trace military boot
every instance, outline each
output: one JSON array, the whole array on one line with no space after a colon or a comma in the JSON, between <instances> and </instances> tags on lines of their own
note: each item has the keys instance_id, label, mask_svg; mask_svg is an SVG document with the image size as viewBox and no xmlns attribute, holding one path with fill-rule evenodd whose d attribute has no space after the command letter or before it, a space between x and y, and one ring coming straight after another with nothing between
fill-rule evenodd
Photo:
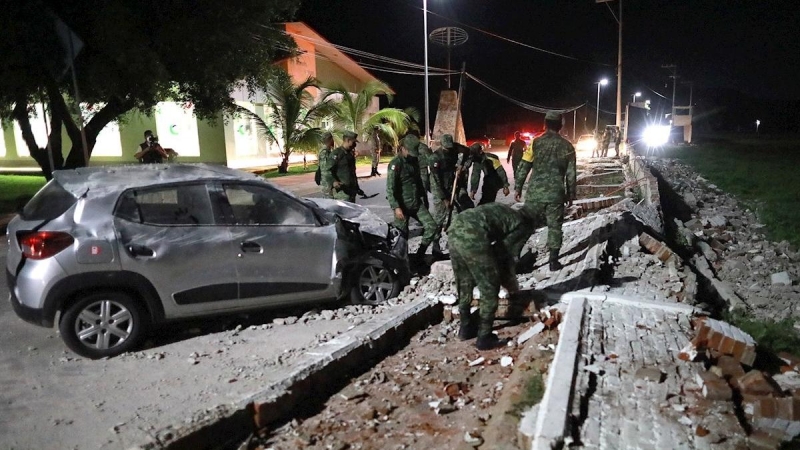
<instances>
[{"instance_id":1,"label":"military boot","mask_svg":"<svg viewBox=\"0 0 800 450\"><path fill-rule=\"evenodd\" d=\"M429 244L420 244L415 254L417 257L421 257L425 255L427 251Z\"/></svg>"},{"instance_id":2,"label":"military boot","mask_svg":"<svg viewBox=\"0 0 800 450\"><path fill-rule=\"evenodd\" d=\"M500 339L497 335L493 333L481 335L477 336L476 345L477 349L482 351L502 347L507 345L509 339Z\"/></svg>"},{"instance_id":3,"label":"military boot","mask_svg":"<svg viewBox=\"0 0 800 450\"><path fill-rule=\"evenodd\" d=\"M550 249L549 267L550 271L557 271L563 268L563 265L559 261L559 255L560 249Z\"/></svg>"},{"instance_id":4,"label":"military boot","mask_svg":"<svg viewBox=\"0 0 800 450\"><path fill-rule=\"evenodd\" d=\"M460 325L458 335L459 340L463 341L475 338L478 333L478 323L470 313L470 307L466 308L466 309L459 307L460 319Z\"/></svg>"},{"instance_id":5,"label":"military boot","mask_svg":"<svg viewBox=\"0 0 800 450\"><path fill-rule=\"evenodd\" d=\"M434 255L434 259L438 260L442 258L443 257L443 253L441 248L440 241L441 240L437 239L433 241L432 246L432 254Z\"/></svg>"}]
</instances>

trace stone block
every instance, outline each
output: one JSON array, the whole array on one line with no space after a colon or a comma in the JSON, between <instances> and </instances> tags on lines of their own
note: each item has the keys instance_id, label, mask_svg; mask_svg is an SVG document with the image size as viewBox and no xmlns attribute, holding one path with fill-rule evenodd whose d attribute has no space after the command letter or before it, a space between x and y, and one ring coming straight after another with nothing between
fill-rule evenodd
<instances>
[{"instance_id":1,"label":"stone block","mask_svg":"<svg viewBox=\"0 0 800 450\"><path fill-rule=\"evenodd\" d=\"M782 271L784 272L775 273L771 275L771 283L773 286L778 285L792 286L792 281L787 271Z\"/></svg>"},{"instance_id":2,"label":"stone block","mask_svg":"<svg viewBox=\"0 0 800 450\"><path fill-rule=\"evenodd\" d=\"M777 391L773 385L767 380L763 373L757 370L752 370L744 375L735 379L734 385L744 396L744 394L756 396L768 396L777 394Z\"/></svg>"},{"instance_id":3,"label":"stone block","mask_svg":"<svg viewBox=\"0 0 800 450\"><path fill-rule=\"evenodd\" d=\"M706 399L716 401L729 401L732 397L732 390L726 381L712 371L699 371L696 378L696 382L701 388L701 392Z\"/></svg>"},{"instance_id":4,"label":"stone block","mask_svg":"<svg viewBox=\"0 0 800 450\"><path fill-rule=\"evenodd\" d=\"M709 218L708 217L708 222L711 227L718 228L725 227L727 223L727 219L724 216L720 215L716 215Z\"/></svg>"},{"instance_id":5,"label":"stone block","mask_svg":"<svg viewBox=\"0 0 800 450\"><path fill-rule=\"evenodd\" d=\"M431 265L430 272L430 276L435 278L442 279L451 278L454 276L451 261L436 261Z\"/></svg>"}]
</instances>

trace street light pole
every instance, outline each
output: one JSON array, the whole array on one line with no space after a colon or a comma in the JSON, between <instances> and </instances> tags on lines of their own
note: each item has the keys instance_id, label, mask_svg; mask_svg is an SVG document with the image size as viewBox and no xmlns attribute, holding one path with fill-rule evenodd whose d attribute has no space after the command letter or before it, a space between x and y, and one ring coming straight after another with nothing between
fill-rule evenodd
<instances>
[{"instance_id":1,"label":"street light pole","mask_svg":"<svg viewBox=\"0 0 800 450\"><path fill-rule=\"evenodd\" d=\"M596 84L598 85L597 94L596 119L596 123L594 131L596 133L600 132L599 131L599 115L600 111L599 107L600 95L600 88L602 85L606 85L609 81L607 79L603 79L595 83Z\"/></svg>"},{"instance_id":2,"label":"street light pole","mask_svg":"<svg viewBox=\"0 0 800 450\"><path fill-rule=\"evenodd\" d=\"M617 92L616 127L621 127L622 101L622 29L623 25L622 18L622 0L619 0L619 7L618 30L619 34L618 39L618 55L617 78Z\"/></svg>"},{"instance_id":3,"label":"street light pole","mask_svg":"<svg viewBox=\"0 0 800 450\"><path fill-rule=\"evenodd\" d=\"M423 0L424 31L424 79L424 91L425 99L424 103L425 107L425 143L429 145L431 136L430 133L429 108L429 98L428 53L428 42L427 19L427 0Z\"/></svg>"}]
</instances>

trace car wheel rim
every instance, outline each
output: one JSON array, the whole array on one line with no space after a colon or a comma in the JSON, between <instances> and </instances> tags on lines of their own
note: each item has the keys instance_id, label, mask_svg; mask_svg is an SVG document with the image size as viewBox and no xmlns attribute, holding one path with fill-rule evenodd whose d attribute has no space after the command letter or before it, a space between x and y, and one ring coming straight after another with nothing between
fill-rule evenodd
<instances>
[{"instance_id":1,"label":"car wheel rim","mask_svg":"<svg viewBox=\"0 0 800 450\"><path fill-rule=\"evenodd\" d=\"M360 282L361 291L365 301L372 303L377 303L382 302L388 299L393 289L393 279L392 274L388 269L371 266L367 266L361 271Z\"/></svg>"},{"instance_id":2,"label":"car wheel rim","mask_svg":"<svg viewBox=\"0 0 800 450\"><path fill-rule=\"evenodd\" d=\"M87 347L102 350L106 350L121 345L129 338L133 330L134 320L130 310L120 303L109 300L102 300L87 305L78 315L75 321L75 333L81 343Z\"/></svg>"}]
</instances>

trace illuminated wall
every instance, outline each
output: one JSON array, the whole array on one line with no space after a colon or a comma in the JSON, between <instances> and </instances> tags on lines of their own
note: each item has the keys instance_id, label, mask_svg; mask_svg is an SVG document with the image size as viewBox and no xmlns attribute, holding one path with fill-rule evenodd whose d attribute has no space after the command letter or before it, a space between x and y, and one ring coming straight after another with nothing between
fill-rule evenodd
<instances>
[{"instance_id":1,"label":"illuminated wall","mask_svg":"<svg viewBox=\"0 0 800 450\"><path fill-rule=\"evenodd\" d=\"M43 149L47 144L47 135L44 110L42 104L36 104L33 112L29 115L29 119L33 135L38 146ZM17 121L14 121L14 132L16 152L19 157L30 157L29 150L22 136L22 132ZM49 125L49 114L47 118Z\"/></svg>"},{"instance_id":2,"label":"illuminated wall","mask_svg":"<svg viewBox=\"0 0 800 450\"><path fill-rule=\"evenodd\" d=\"M177 152L179 156L194 157L200 156L200 147L198 129L198 123L194 115L192 106L186 107L182 104L174 102L159 102L155 109L156 133L159 138L159 142L163 148L171 148Z\"/></svg>"}]
</instances>

